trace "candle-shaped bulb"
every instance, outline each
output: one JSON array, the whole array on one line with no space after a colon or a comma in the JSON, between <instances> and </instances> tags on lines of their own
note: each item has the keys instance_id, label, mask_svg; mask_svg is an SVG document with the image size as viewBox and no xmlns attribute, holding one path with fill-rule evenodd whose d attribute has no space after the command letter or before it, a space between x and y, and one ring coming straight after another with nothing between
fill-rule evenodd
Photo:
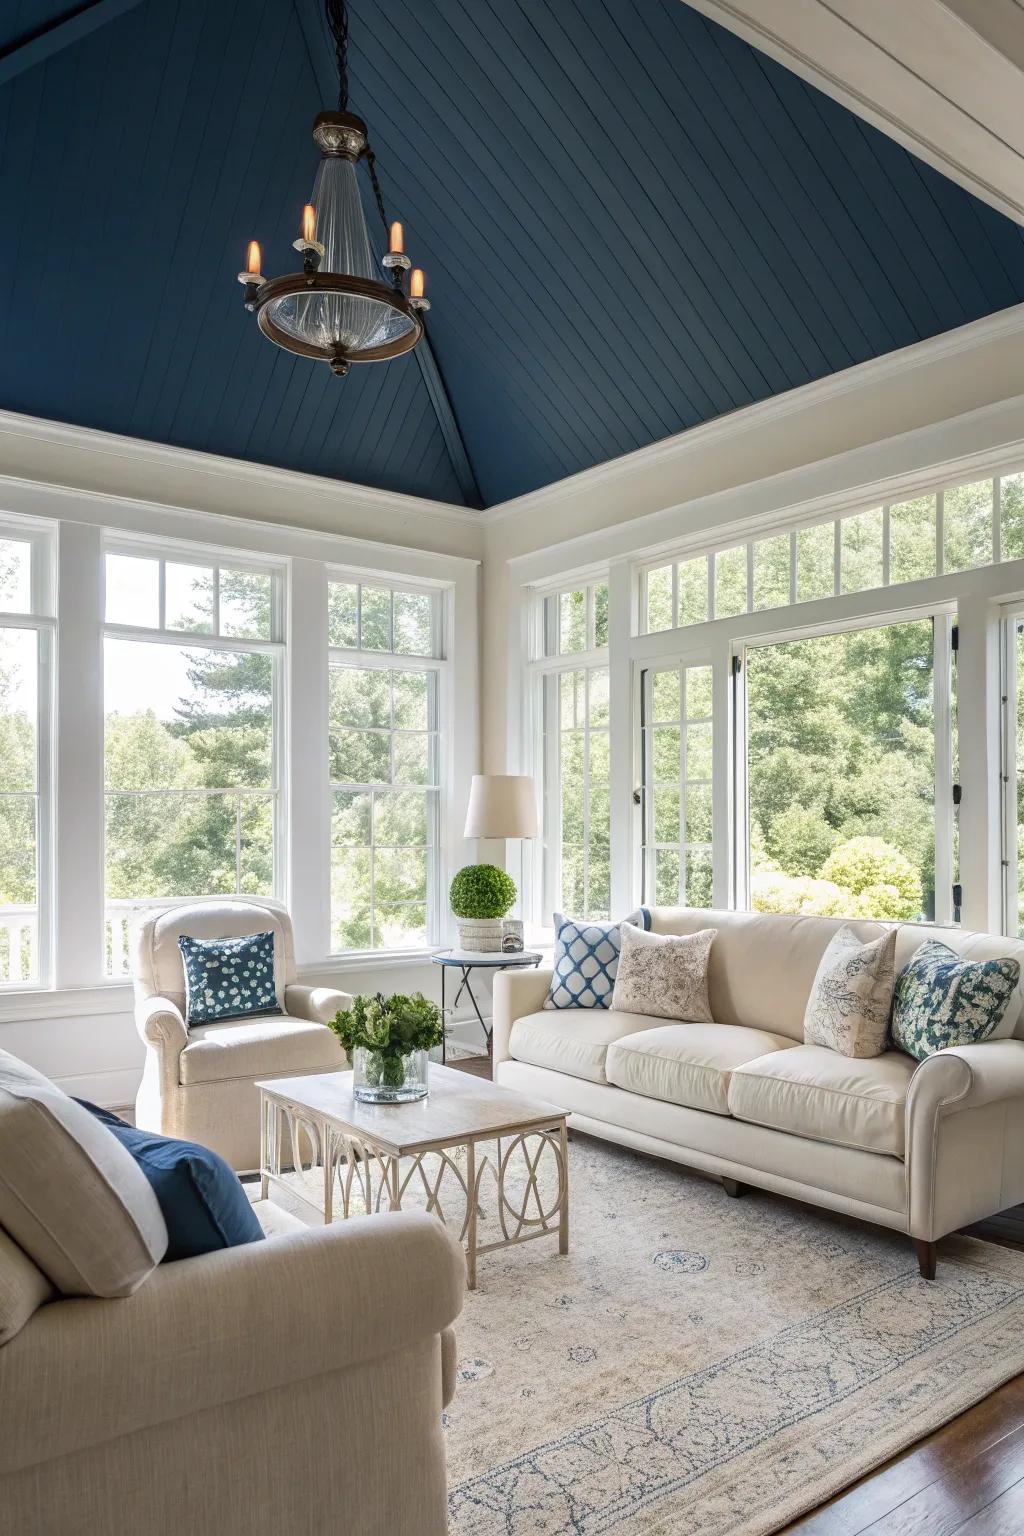
<instances>
[{"instance_id":1,"label":"candle-shaped bulb","mask_svg":"<svg viewBox=\"0 0 1024 1536\"><path fill-rule=\"evenodd\" d=\"M390 240L389 249L392 254L403 254L404 250L404 234L402 222L394 221L390 227Z\"/></svg>"},{"instance_id":2,"label":"candle-shaped bulb","mask_svg":"<svg viewBox=\"0 0 1024 1536\"><path fill-rule=\"evenodd\" d=\"M410 281L410 297L415 298L420 298L424 296L424 290L425 282L423 270L418 268L412 270Z\"/></svg>"},{"instance_id":3,"label":"candle-shaped bulb","mask_svg":"<svg viewBox=\"0 0 1024 1536\"><path fill-rule=\"evenodd\" d=\"M261 251L259 243L254 240L249 242L247 254L247 271L254 276L260 275L261 271Z\"/></svg>"},{"instance_id":4,"label":"candle-shaped bulb","mask_svg":"<svg viewBox=\"0 0 1024 1536\"><path fill-rule=\"evenodd\" d=\"M302 218L302 238L307 242L313 243L316 238L316 213L313 205L309 204L304 206Z\"/></svg>"}]
</instances>

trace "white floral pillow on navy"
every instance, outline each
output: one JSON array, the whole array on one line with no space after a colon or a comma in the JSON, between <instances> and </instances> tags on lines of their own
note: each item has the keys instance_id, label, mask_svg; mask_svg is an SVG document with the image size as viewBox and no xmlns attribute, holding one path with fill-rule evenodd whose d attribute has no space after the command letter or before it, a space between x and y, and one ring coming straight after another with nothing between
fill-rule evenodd
<instances>
[{"instance_id":1,"label":"white floral pillow on navy","mask_svg":"<svg viewBox=\"0 0 1024 1536\"><path fill-rule=\"evenodd\" d=\"M619 923L568 918L559 913L554 913L556 936L553 973L544 1008L611 1008L621 941ZM640 908L625 920L637 928L649 929L651 920L648 909Z\"/></svg>"},{"instance_id":2,"label":"white floral pillow on navy","mask_svg":"<svg viewBox=\"0 0 1024 1536\"><path fill-rule=\"evenodd\" d=\"M983 961L963 961L951 948L934 939L921 945L896 981L891 1029L894 1046L919 1060L944 1049L981 1042L990 1037L999 1026L1018 984L1021 966L1012 958Z\"/></svg>"},{"instance_id":3,"label":"white floral pillow on navy","mask_svg":"<svg viewBox=\"0 0 1024 1536\"><path fill-rule=\"evenodd\" d=\"M235 938L199 940L186 935L179 936L178 943L182 956L186 985L186 1016L188 1025L205 1023L255 1015L281 1013L275 986L274 933L269 931Z\"/></svg>"}]
</instances>

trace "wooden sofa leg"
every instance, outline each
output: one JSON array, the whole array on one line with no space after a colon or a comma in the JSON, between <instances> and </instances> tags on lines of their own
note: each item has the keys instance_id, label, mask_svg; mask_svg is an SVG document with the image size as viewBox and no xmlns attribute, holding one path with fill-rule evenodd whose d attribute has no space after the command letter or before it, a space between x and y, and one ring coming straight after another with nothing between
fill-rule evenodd
<instances>
[{"instance_id":1,"label":"wooden sofa leg","mask_svg":"<svg viewBox=\"0 0 1024 1536\"><path fill-rule=\"evenodd\" d=\"M928 1241L914 1238L914 1244L918 1260L921 1277L926 1280L931 1281L936 1278L937 1246L934 1241Z\"/></svg>"},{"instance_id":2,"label":"wooden sofa leg","mask_svg":"<svg viewBox=\"0 0 1024 1536\"><path fill-rule=\"evenodd\" d=\"M747 1186L731 1178L723 1177L721 1182L726 1194L732 1198L740 1198L745 1192Z\"/></svg>"}]
</instances>

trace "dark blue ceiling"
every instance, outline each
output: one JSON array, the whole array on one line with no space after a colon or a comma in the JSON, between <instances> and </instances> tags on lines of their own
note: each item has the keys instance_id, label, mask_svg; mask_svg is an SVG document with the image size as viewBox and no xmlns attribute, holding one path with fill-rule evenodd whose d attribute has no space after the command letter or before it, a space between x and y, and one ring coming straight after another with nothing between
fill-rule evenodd
<instances>
[{"instance_id":1,"label":"dark blue ceiling","mask_svg":"<svg viewBox=\"0 0 1024 1536\"><path fill-rule=\"evenodd\" d=\"M413 257L428 271L429 335L484 504L492 504L732 410L1024 299L1022 231L802 81L675 0L351 0L352 107L368 119L389 211L405 221ZM113 18L0 86L0 407L458 502L466 497L416 357L353 370L346 380L271 347L243 311L235 278L247 239L261 238L267 272L291 271L298 210L309 195L317 156L308 134L329 57L317 0L96 0ZM0 57L37 29L93 8L47 0L12 0L0 18Z\"/></svg>"}]
</instances>

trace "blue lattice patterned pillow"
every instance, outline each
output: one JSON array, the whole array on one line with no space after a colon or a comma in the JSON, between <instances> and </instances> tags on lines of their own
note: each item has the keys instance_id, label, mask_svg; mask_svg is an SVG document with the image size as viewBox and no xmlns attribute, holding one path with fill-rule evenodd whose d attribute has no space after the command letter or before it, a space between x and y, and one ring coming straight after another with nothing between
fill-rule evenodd
<instances>
[{"instance_id":1,"label":"blue lattice patterned pillow","mask_svg":"<svg viewBox=\"0 0 1024 1536\"><path fill-rule=\"evenodd\" d=\"M274 934L269 931L234 938L199 940L186 935L179 936L178 943L182 956L186 985L186 1020L189 1025L220 1021L234 1018L281 1013L275 987Z\"/></svg>"},{"instance_id":2,"label":"blue lattice patterned pillow","mask_svg":"<svg viewBox=\"0 0 1024 1536\"><path fill-rule=\"evenodd\" d=\"M556 936L553 975L544 1008L611 1008L620 948L620 923L567 918L559 913L554 913ZM624 920L634 926L648 930L651 926L650 911L641 907Z\"/></svg>"},{"instance_id":3,"label":"blue lattice patterned pillow","mask_svg":"<svg viewBox=\"0 0 1024 1536\"><path fill-rule=\"evenodd\" d=\"M1000 1025L1019 980L1020 965L1013 959L964 961L949 946L935 940L923 943L896 980L891 1030L894 1046L920 1060L946 1048L977 1043L988 1039Z\"/></svg>"}]
</instances>

